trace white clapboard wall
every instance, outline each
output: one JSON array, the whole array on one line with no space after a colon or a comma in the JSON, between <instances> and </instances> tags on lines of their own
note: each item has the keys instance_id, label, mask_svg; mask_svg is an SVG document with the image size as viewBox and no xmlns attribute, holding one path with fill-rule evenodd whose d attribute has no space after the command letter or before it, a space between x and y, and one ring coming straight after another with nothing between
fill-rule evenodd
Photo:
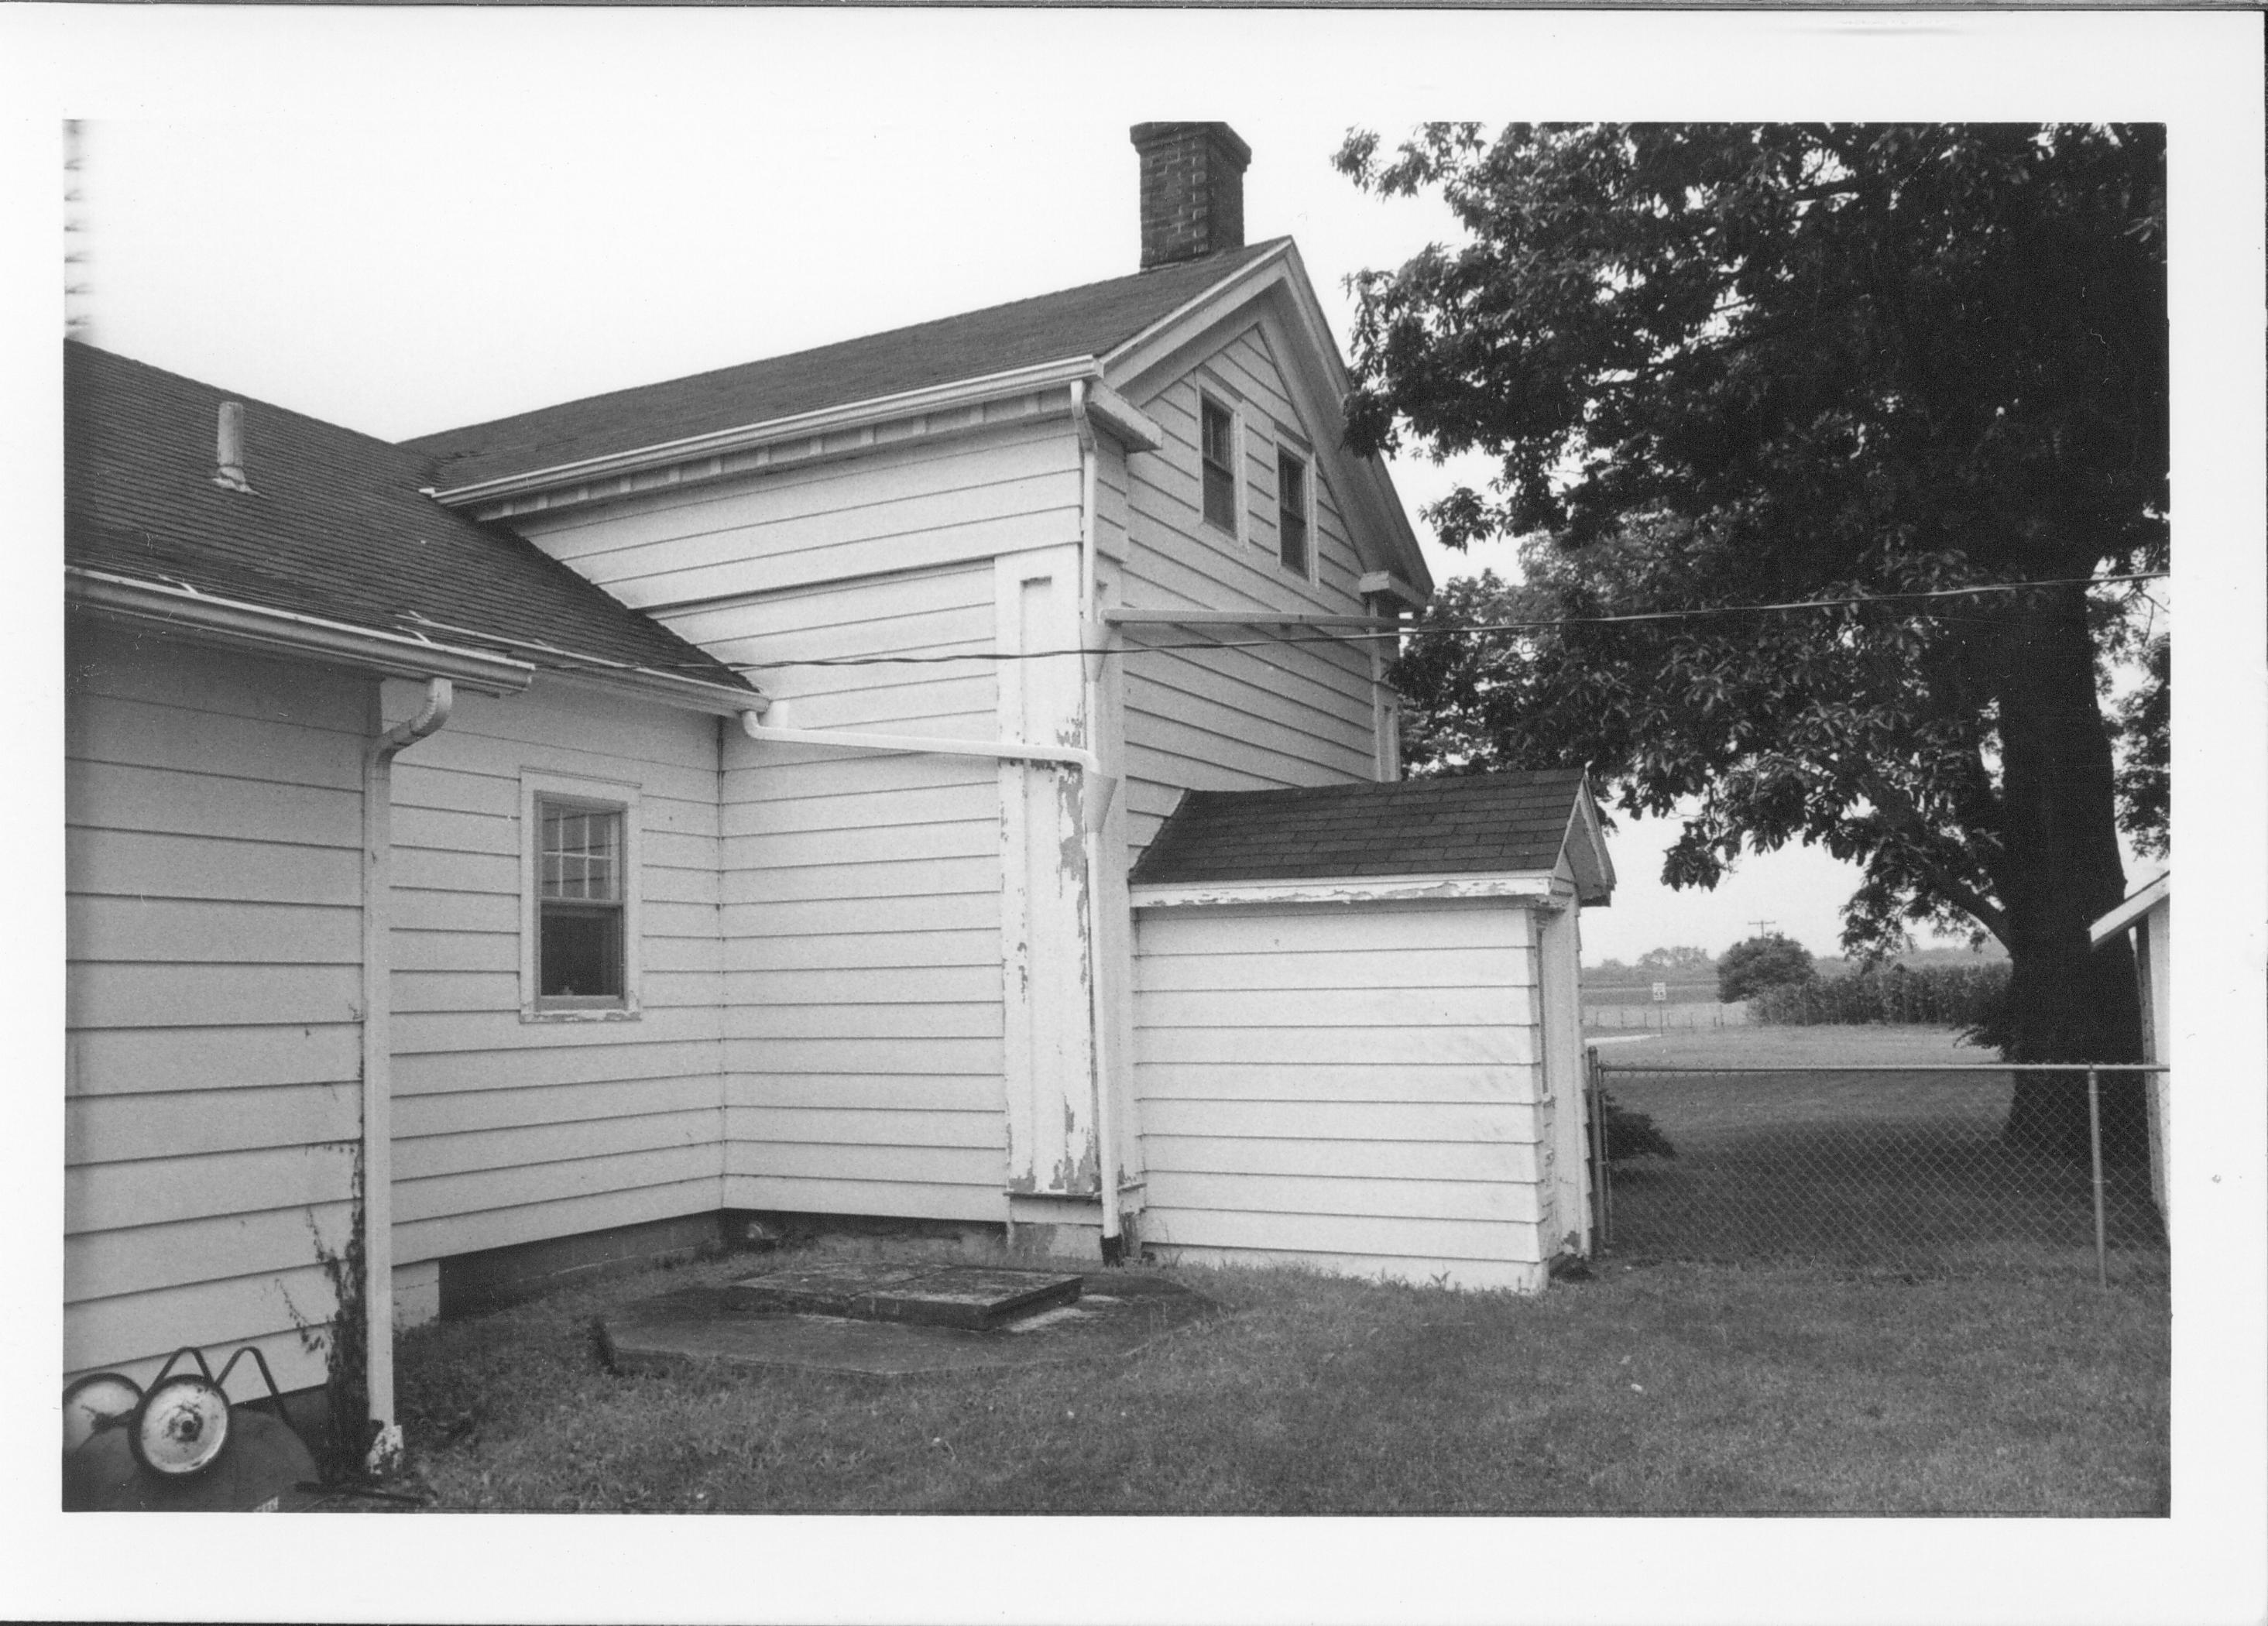
<instances>
[{"instance_id":1,"label":"white clapboard wall","mask_svg":"<svg viewBox=\"0 0 2268 1626\"><path fill-rule=\"evenodd\" d=\"M1543 1283L1552 1125L1543 1104L1533 925L1525 910L1499 905L1177 908L1141 910L1137 933L1136 1084L1148 1188L1143 1240L1189 1258L1292 1262L1342 1272L1531 1291Z\"/></svg>"},{"instance_id":2,"label":"white clapboard wall","mask_svg":"<svg viewBox=\"0 0 2268 1626\"><path fill-rule=\"evenodd\" d=\"M1122 600L1140 608L1252 609L1289 614L1361 614L1360 564L1309 434L1301 428L1260 327L1250 326L1142 406L1167 437L1161 452L1103 460L1102 512L1114 523L1123 512L1132 537ZM1370 780L1377 776L1371 664L1366 645L1309 642L1315 635L1247 628L1152 628L1125 630L1127 645L1283 640L1276 647L1159 651L1124 657L1130 860L1139 856L1184 789L1243 790ZM1197 445L1201 390L1238 413L1241 460L1241 535L1234 538L1203 521ZM1308 463L1314 580L1307 581L1278 563L1278 442Z\"/></svg>"},{"instance_id":3,"label":"white clapboard wall","mask_svg":"<svg viewBox=\"0 0 2268 1626\"><path fill-rule=\"evenodd\" d=\"M724 1135L726 1202L740 1208L998 1221L1005 1216L1001 774L990 761L754 743L728 727L723 748L720 928L725 943ZM515 519L541 546L725 660L744 664L774 703L766 721L783 726L991 740L1002 732L993 662L853 666L781 664L877 656L990 655L997 636L994 557L1077 541L1079 502L1078 451L1067 418L1016 400L922 423L904 442L583 510Z\"/></svg>"},{"instance_id":4,"label":"white clapboard wall","mask_svg":"<svg viewBox=\"0 0 2268 1626\"><path fill-rule=\"evenodd\" d=\"M181 1345L257 1344L287 1387L321 1382L323 1339L336 1301L320 1257L347 1244L359 1134L361 752L370 719L370 681L318 667L207 651L105 629L75 628L69 655L66 876L69 975L65 1201L65 1369L121 1369L146 1383L163 1358Z\"/></svg>"},{"instance_id":5,"label":"white clapboard wall","mask_svg":"<svg viewBox=\"0 0 2268 1626\"><path fill-rule=\"evenodd\" d=\"M399 1264L716 1210L721 1204L720 961L715 718L603 695L541 676L526 694L503 700L461 694L448 727L402 753L394 765L392 975L395 1258ZM640 1011L628 1020L523 1021L519 950L526 914L520 802L524 771L589 784L594 794L634 791L639 813ZM389 716L414 710L415 685L387 684Z\"/></svg>"}]
</instances>

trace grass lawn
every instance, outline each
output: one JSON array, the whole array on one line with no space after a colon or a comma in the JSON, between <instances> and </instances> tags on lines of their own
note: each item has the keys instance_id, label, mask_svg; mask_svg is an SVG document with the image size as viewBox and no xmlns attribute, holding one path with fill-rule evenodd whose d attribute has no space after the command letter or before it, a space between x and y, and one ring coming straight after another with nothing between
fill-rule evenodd
<instances>
[{"instance_id":1,"label":"grass lawn","mask_svg":"<svg viewBox=\"0 0 2268 1626\"><path fill-rule=\"evenodd\" d=\"M1747 1262L1783 1253L1852 1266L1876 1265L1934 1270L2093 1272L2094 1214L2086 1167L2010 1150L1999 1142L2013 1086L2013 1073L1856 1073L1836 1068L1986 1063L1990 1054L1955 1043L1951 1030L1899 1026L1809 1026L1686 1033L1598 1048L1615 1105L1650 1117L1678 1154L1616 1164L1612 1247L1617 1254ZM2145 1169L2107 1170L2105 1213L2114 1271L2162 1283L2167 1256ZM1785 1075L1646 1071L1752 1066L1813 1067L1816 1071ZM2071 1075L2068 1087L2083 1093L2083 1077Z\"/></svg>"},{"instance_id":2,"label":"grass lawn","mask_svg":"<svg viewBox=\"0 0 2268 1626\"><path fill-rule=\"evenodd\" d=\"M1606 1264L1598 1278L1529 1299L1363 1283L1281 1270L1175 1271L1228 1309L1116 1362L901 1379L717 1369L675 1378L609 1375L593 1357L588 1327L607 1306L666 1288L746 1273L746 1258L612 1279L404 1337L399 1380L416 1475L444 1511L1623 1514L2162 1515L2169 1505L2167 1320L2162 1290L2049 1275L1904 1280L1810 1265Z\"/></svg>"}]
</instances>

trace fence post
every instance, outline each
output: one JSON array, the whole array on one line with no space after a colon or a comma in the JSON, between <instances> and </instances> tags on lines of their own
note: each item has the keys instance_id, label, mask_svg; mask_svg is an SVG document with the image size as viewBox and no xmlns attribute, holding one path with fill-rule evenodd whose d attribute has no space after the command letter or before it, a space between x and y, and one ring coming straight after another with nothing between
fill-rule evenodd
<instances>
[{"instance_id":1,"label":"fence post","mask_svg":"<svg viewBox=\"0 0 2268 1626\"><path fill-rule=\"evenodd\" d=\"M1587 1047L1587 1077L1593 1164L1594 1254L1604 1252L1610 1241L1610 1190L1605 1134L1602 1071L1596 1046Z\"/></svg>"},{"instance_id":2,"label":"fence post","mask_svg":"<svg viewBox=\"0 0 2268 1626\"><path fill-rule=\"evenodd\" d=\"M2094 1213L2099 1287L2107 1290L2107 1252L2097 1070L2090 1064L2087 1073L2088 1100L2089 1119Z\"/></svg>"}]
</instances>

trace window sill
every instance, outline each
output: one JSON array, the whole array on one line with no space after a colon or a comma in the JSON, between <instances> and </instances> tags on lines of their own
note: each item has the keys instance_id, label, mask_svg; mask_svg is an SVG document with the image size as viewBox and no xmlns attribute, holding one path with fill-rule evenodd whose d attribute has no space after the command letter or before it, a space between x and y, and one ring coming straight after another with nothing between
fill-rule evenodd
<instances>
[{"instance_id":1,"label":"window sill","mask_svg":"<svg viewBox=\"0 0 2268 1626\"><path fill-rule=\"evenodd\" d=\"M587 1023L592 1022L622 1022L640 1019L642 1012L638 1008L616 1006L600 1008L523 1008L519 1014L522 1024Z\"/></svg>"}]
</instances>

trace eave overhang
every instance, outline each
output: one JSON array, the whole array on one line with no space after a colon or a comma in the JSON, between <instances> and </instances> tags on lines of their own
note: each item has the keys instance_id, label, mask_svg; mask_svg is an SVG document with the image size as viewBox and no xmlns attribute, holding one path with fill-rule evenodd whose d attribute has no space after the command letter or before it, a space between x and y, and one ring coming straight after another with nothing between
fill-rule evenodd
<instances>
[{"instance_id":1,"label":"eave overhang","mask_svg":"<svg viewBox=\"0 0 2268 1626\"><path fill-rule=\"evenodd\" d=\"M1099 359L1081 355L960 381L781 417L425 493L446 506L492 519L557 504L528 500L564 495L568 501L598 500L746 473L764 466L755 460L777 448L797 447L799 463L815 456L852 456L898 441L880 431L939 415L964 414L1023 395L1060 395L1046 403L1043 414L1070 416L1071 383L1086 385L1086 409L1096 424L1132 450L1156 450L1165 443L1161 428L1107 385ZM946 428L976 429L988 426L980 415Z\"/></svg>"},{"instance_id":2,"label":"eave overhang","mask_svg":"<svg viewBox=\"0 0 2268 1626\"><path fill-rule=\"evenodd\" d=\"M186 583L144 580L76 566L65 567L66 603L116 622L156 629L194 642L310 659L384 676L418 679L439 677L479 692L504 696L526 690L536 673L532 663L473 648L207 593Z\"/></svg>"}]
</instances>

